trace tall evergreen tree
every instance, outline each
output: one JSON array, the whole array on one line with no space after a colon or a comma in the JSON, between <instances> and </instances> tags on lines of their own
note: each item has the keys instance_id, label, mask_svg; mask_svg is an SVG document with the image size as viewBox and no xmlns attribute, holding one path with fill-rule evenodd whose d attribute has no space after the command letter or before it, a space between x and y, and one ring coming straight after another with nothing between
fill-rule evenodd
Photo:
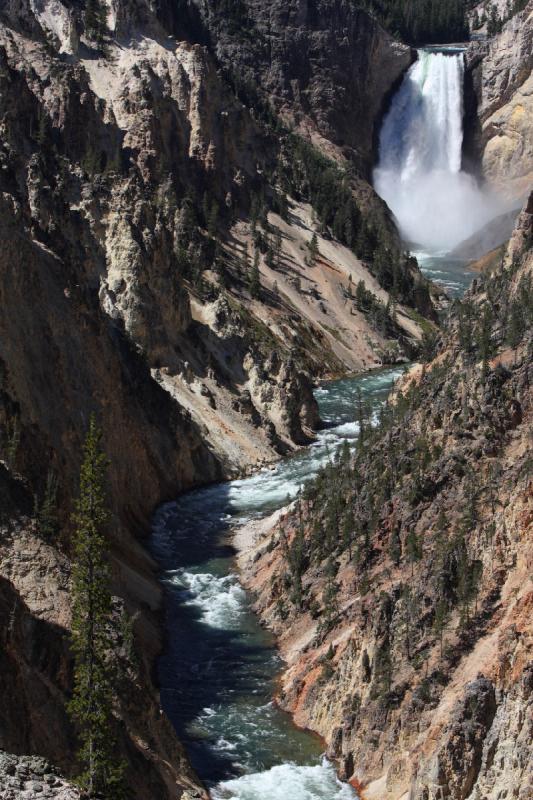
<instances>
[{"instance_id":1,"label":"tall evergreen tree","mask_svg":"<svg viewBox=\"0 0 533 800\"><path fill-rule=\"evenodd\" d=\"M38 509L37 518L40 533L47 538L52 539L57 533L59 525L57 510L57 479L54 473L50 470L47 476L47 480L41 505Z\"/></svg>"},{"instance_id":2,"label":"tall evergreen tree","mask_svg":"<svg viewBox=\"0 0 533 800\"><path fill-rule=\"evenodd\" d=\"M446 601L441 597L438 601L435 607L434 618L432 627L434 633L439 640L440 648L440 657L442 660L443 652L443 638L446 627L446 623L448 614L448 609Z\"/></svg>"},{"instance_id":3,"label":"tall evergreen tree","mask_svg":"<svg viewBox=\"0 0 533 800\"><path fill-rule=\"evenodd\" d=\"M414 575L414 563L422 558L422 549L420 541L415 528L411 527L407 535L406 542L406 550L408 559L411 564L411 574Z\"/></svg>"},{"instance_id":4,"label":"tall evergreen tree","mask_svg":"<svg viewBox=\"0 0 533 800\"><path fill-rule=\"evenodd\" d=\"M88 38L92 39L101 45L107 32L107 9L104 3L100 0L86 0L85 11L85 27Z\"/></svg>"},{"instance_id":5,"label":"tall evergreen tree","mask_svg":"<svg viewBox=\"0 0 533 800\"><path fill-rule=\"evenodd\" d=\"M253 299L259 299L261 294L261 288L259 264L259 252L257 247L254 252L254 256L249 278L249 288L250 294Z\"/></svg>"},{"instance_id":6,"label":"tall evergreen tree","mask_svg":"<svg viewBox=\"0 0 533 800\"><path fill-rule=\"evenodd\" d=\"M316 232L314 232L308 245L308 259L307 259L309 266L315 266L319 253L318 239Z\"/></svg>"},{"instance_id":7,"label":"tall evergreen tree","mask_svg":"<svg viewBox=\"0 0 533 800\"><path fill-rule=\"evenodd\" d=\"M107 459L101 448L102 435L92 415L84 446L84 456L80 476L80 493L73 519L76 526L73 543L72 592L73 608L72 631L72 646L75 662L73 695L68 709L78 728L80 741L79 759L83 766L79 781L90 797L99 797L114 800L121 795L121 766L115 761L111 713L113 693L112 678L113 670L110 661L110 627L112 606L109 585L109 566L106 554L106 531L109 521L109 513L106 506L105 487Z\"/></svg>"}]
</instances>

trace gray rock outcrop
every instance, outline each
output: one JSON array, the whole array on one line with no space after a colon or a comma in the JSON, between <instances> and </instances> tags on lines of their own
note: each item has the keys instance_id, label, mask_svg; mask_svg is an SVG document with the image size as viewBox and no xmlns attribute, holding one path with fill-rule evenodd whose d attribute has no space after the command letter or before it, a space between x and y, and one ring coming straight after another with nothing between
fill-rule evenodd
<instances>
[{"instance_id":1,"label":"gray rock outcrop","mask_svg":"<svg viewBox=\"0 0 533 800\"><path fill-rule=\"evenodd\" d=\"M471 72L480 128L477 146L483 174L490 186L513 201L522 200L533 183L533 139L531 132L533 125L533 4L530 0L524 10L514 16L505 24L501 33L486 41L472 43L467 52L467 68Z\"/></svg>"}]
</instances>

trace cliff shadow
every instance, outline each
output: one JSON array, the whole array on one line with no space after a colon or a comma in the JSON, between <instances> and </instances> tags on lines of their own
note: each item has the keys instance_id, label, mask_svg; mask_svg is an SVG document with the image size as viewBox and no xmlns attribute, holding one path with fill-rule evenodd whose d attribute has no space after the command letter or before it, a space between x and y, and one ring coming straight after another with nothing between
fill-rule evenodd
<instances>
[{"instance_id":1,"label":"cliff shadow","mask_svg":"<svg viewBox=\"0 0 533 800\"><path fill-rule=\"evenodd\" d=\"M246 756L240 749L245 738L241 729L258 708L270 702L274 691L273 683L281 667L271 636L261 629L249 607L246 593L239 584L234 571L235 550L230 541L232 523L231 484L226 483L197 490L160 509L155 518L152 550L161 568L161 578L165 591L165 647L157 665L162 706L187 750L191 763L202 780L210 785L243 773L239 765Z\"/></svg>"}]
</instances>

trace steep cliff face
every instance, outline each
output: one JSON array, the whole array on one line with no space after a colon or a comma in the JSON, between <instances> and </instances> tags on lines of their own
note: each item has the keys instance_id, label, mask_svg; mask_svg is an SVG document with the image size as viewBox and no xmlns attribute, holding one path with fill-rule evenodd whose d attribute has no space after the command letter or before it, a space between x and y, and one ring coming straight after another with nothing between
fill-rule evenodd
<instances>
[{"instance_id":1,"label":"steep cliff face","mask_svg":"<svg viewBox=\"0 0 533 800\"><path fill-rule=\"evenodd\" d=\"M410 48L395 40L381 28L371 16L346 0L330 0L265 3L259 0L235 4L233 12L221 15L218 3L207 0L194 0L210 33L216 54L245 91L247 85L256 85L265 93L281 115L327 149L333 145L369 174L373 161L373 140L388 94L412 62L414 55ZM242 34L235 35L240 25Z\"/></svg>"},{"instance_id":2,"label":"steep cliff face","mask_svg":"<svg viewBox=\"0 0 533 800\"><path fill-rule=\"evenodd\" d=\"M210 449L228 472L255 460L249 448L235 447L235 442L258 437L261 460L305 440L316 417L305 370L311 366L315 375L342 370L327 323L317 326L305 305L295 315L290 298L284 292L284 241L301 239L289 266L305 268L307 245L316 227L310 218L303 238L297 206L289 199L287 236L282 236L278 256L281 278L272 275L260 303L251 303L246 287L252 267L250 247L260 239L259 273L269 264L268 239L279 235L279 227L242 231L235 249L233 223L250 214L250 199L277 191L266 183L262 173L278 171L280 155L270 133L262 129L219 77L214 60L203 46L171 39L149 7L140 3L111 9L107 20L117 39L108 39L104 57L84 35L79 8L60 5L9 5L4 13L7 23L3 31L6 187L17 205L17 222L68 266L70 281L99 291L100 307L146 361L157 381L185 406L204 436L213 405L223 408L239 405L238 415L227 414ZM312 364L296 350L289 359L285 336L274 336L273 343L287 367L282 381L264 369L271 347L265 347L263 328L276 314L298 333L297 339L319 338ZM227 293L247 315L229 346L224 338L213 347L220 334L207 307L192 319L191 297L198 308ZM367 195L365 213L390 239L387 269L402 258L389 218L369 187L354 177L352 186ZM397 298L431 315L431 303L420 274L401 263L398 270L408 278L408 289ZM258 366L276 403L253 401L254 374L244 364ZM399 334L393 330L375 337L374 356ZM362 52L373 49L363 18L359 19ZM369 232L366 257L373 259L380 232ZM356 353L346 366L360 369L372 353ZM402 335L416 339L421 330L408 321ZM364 318L355 310L353 322L365 330ZM327 313L330 300L315 293ZM372 283L367 265L362 264L362 277ZM317 271L328 274L327 258ZM281 299L270 296L275 283Z\"/></svg>"},{"instance_id":3,"label":"steep cliff face","mask_svg":"<svg viewBox=\"0 0 533 800\"><path fill-rule=\"evenodd\" d=\"M246 169L247 156L238 146L247 129L241 118L243 112L223 115L224 95L207 55L199 48L175 45L170 52L158 43L125 50L119 64L104 60L78 59L73 67L56 62L44 45L5 29L5 157L12 202L12 234L33 239L54 258L66 289L73 286L93 295L93 309L106 314L117 338L130 342L150 368L164 367L175 374L182 370L190 347L190 300L177 264L175 238L181 221L170 174L177 174L182 187L188 182L206 182L210 173L223 196L229 191L237 169ZM227 458L223 434L214 454L229 470L240 463ZM260 358L260 348L249 330L249 344L240 349ZM247 378L229 374L226 378L236 395ZM127 175L121 174L120 163L129 153L131 167ZM184 486L199 478L191 469ZM212 334L205 329L198 332L200 339ZM34 75L32 87L27 86L27 74ZM202 480L218 473L207 470ZM264 454L272 453L265 441ZM228 129L222 133L220 118ZM254 126L248 121L248 137Z\"/></svg>"},{"instance_id":4,"label":"steep cliff face","mask_svg":"<svg viewBox=\"0 0 533 800\"><path fill-rule=\"evenodd\" d=\"M0 529L0 620L1 642L0 673L4 700L0 732L1 747L16 754L34 753L44 755L64 775L76 775L76 734L65 709L71 693L72 659L69 642L71 614L70 585L70 562L54 541L47 540L32 513L33 500L27 483L11 476L2 463L0 467L0 484L4 513ZM205 795L169 722L160 710L158 694L152 683L154 662L161 648L159 620L155 610L160 603L159 589L146 556L124 533L114 545L114 591L121 594L114 601L117 609L127 608L133 619L134 651L129 655L122 640L114 643L115 654L120 670L120 687L114 702L115 725L120 755L127 765L126 777L131 797L145 798L158 797L201 798ZM42 783L45 797L78 797L75 793L41 767L35 770L29 760L7 759L0 771L0 797L35 797ZM4 510L10 501L16 505L7 515Z\"/></svg>"},{"instance_id":5,"label":"steep cliff face","mask_svg":"<svg viewBox=\"0 0 533 800\"><path fill-rule=\"evenodd\" d=\"M477 119L480 125L476 135L477 154L480 158L483 174L491 186L515 202L517 208L530 187L533 176L533 151L530 132L533 122L533 103L532 99L533 83L533 5L530 1L523 11L511 18L504 26L502 32L485 42L475 42L470 45L467 54L467 65L473 84L473 101L477 106Z\"/></svg>"},{"instance_id":6,"label":"steep cliff face","mask_svg":"<svg viewBox=\"0 0 533 800\"><path fill-rule=\"evenodd\" d=\"M278 699L300 725L317 730L328 742L330 755L338 761L342 774L362 787L364 798L428 800L502 797L502 791L521 798L531 795L532 626L531 542L533 534L531 441L532 389L531 332L532 328L533 204L531 197L520 217L501 268L474 283L472 291L451 315L436 360L410 371L373 433L362 413L363 443L355 454L344 453L304 493L296 505L238 535L246 544L240 557L244 579L256 594L258 611L278 636L287 664Z\"/></svg>"}]
</instances>

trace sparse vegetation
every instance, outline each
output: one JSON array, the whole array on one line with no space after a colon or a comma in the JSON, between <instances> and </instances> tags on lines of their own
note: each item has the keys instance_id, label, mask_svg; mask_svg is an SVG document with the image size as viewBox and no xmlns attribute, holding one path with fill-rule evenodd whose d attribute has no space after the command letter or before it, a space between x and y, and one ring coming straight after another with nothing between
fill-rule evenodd
<instances>
[{"instance_id":1,"label":"sparse vegetation","mask_svg":"<svg viewBox=\"0 0 533 800\"><path fill-rule=\"evenodd\" d=\"M375 14L383 25L394 34L406 41L413 44L428 43L443 43L457 41L463 41L468 38L468 27L466 23L466 14L469 4L466 0L415 0L407 4L401 0L364 0L363 4L371 13Z\"/></svg>"},{"instance_id":2,"label":"sparse vegetation","mask_svg":"<svg viewBox=\"0 0 533 800\"><path fill-rule=\"evenodd\" d=\"M105 497L105 485L107 460L102 450L102 434L92 416L84 447L84 456L80 476L80 493L74 517L72 588L72 646L75 662L73 696L68 708L77 728L80 741L79 759L82 766L79 783L89 796L115 800L121 796L123 767L116 757L116 747L113 730L113 684L114 666L112 656L111 633L112 607L109 583L109 573L107 533L109 518Z\"/></svg>"},{"instance_id":3,"label":"sparse vegetation","mask_svg":"<svg viewBox=\"0 0 533 800\"><path fill-rule=\"evenodd\" d=\"M422 674L429 663L448 665L472 644L472 625L488 619L487 566L474 542L489 541L493 569L495 527L487 523L487 514L496 511L495 475L500 475L495 458L513 424L515 401L509 385L514 373L501 366L493 367L493 358L511 346L515 352L514 370L521 368L518 354L531 347L530 334L533 325L531 283L528 273L518 277L516 263L480 280L475 292L453 305L442 336L432 335L431 350L442 355L380 410L376 420L361 395L354 404L360 431L356 448L342 446L299 495L293 518L285 529L288 568L285 583L298 589L287 597L286 616L307 611L318 621L317 640L320 644L339 623L339 597L346 601L346 573L351 577L354 595L371 599L377 638L372 670L372 699L387 706L397 701L396 663L421 673L418 699L425 704L433 703L443 679ZM367 314L374 299L361 283L355 289L355 303ZM334 677L327 664L322 670L322 682ZM480 461L475 452L491 453ZM297 517L297 534L290 531ZM386 582L388 591L377 594Z\"/></svg>"}]
</instances>

